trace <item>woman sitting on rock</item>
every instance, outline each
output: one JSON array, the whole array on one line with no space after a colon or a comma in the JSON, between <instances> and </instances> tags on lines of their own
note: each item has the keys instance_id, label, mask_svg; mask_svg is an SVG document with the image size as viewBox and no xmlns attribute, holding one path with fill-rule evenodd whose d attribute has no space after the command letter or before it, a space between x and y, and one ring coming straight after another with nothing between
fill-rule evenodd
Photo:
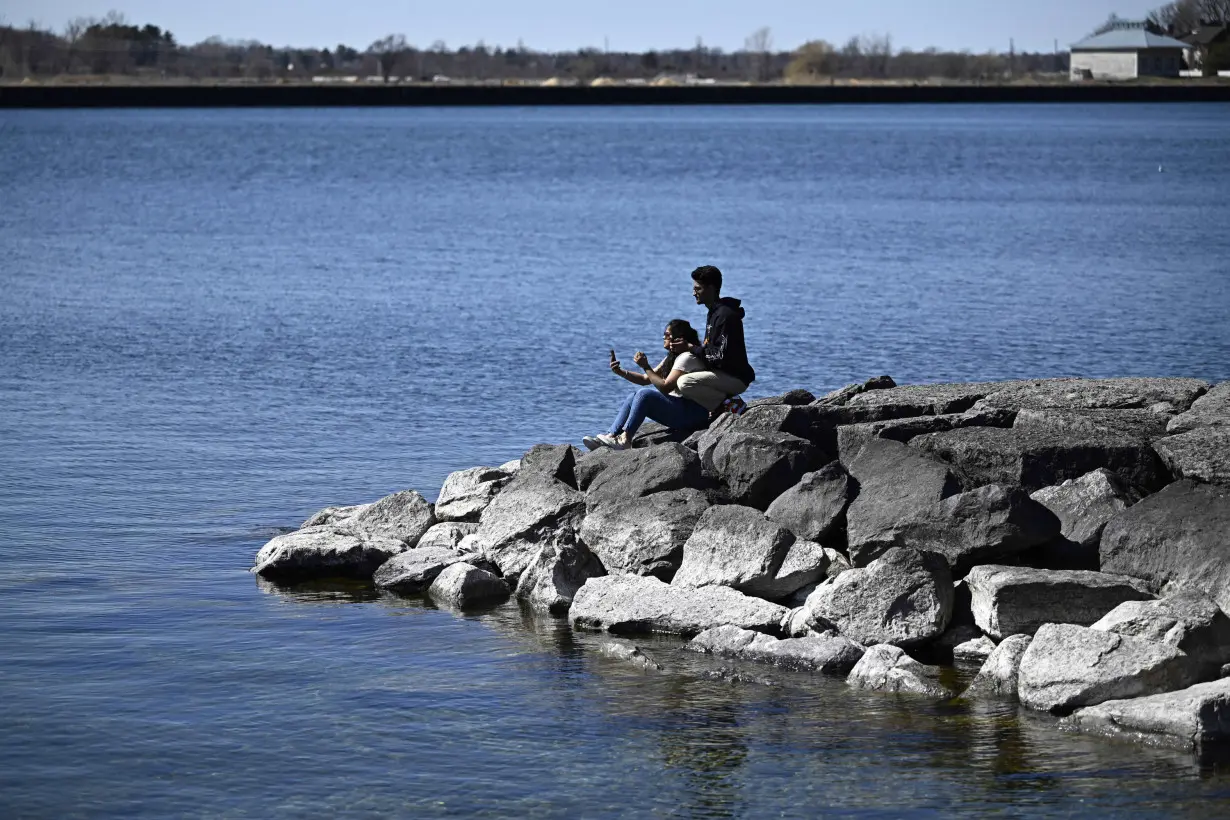
<instances>
[{"instance_id":1,"label":"woman sitting on rock","mask_svg":"<svg viewBox=\"0 0 1230 820\"><path fill-rule=\"evenodd\" d=\"M663 347L668 351L667 357L653 369L645 353L637 351L633 360L645 372L639 373L625 371L611 350L610 371L635 384L644 386L625 400L611 428L607 433L583 438L583 444L592 451L604 446L619 450L630 448L633 436L647 417L672 429L690 431L704 428L709 422L709 412L698 403L682 397L676 388L677 380L686 373L703 371L707 368L701 359L689 352L669 354L672 344L681 340L694 347L700 344L698 332L685 320L675 318L665 327Z\"/></svg>"}]
</instances>

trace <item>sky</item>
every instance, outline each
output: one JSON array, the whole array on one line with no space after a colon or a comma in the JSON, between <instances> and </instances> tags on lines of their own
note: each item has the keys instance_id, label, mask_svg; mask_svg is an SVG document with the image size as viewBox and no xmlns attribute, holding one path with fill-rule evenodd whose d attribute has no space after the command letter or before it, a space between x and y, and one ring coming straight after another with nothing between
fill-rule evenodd
<instances>
[{"instance_id":1,"label":"sky","mask_svg":"<svg viewBox=\"0 0 1230 820\"><path fill-rule=\"evenodd\" d=\"M1164 0L615 0L264 0L0 0L0 19L13 26L33 22L59 31L72 18L119 11L133 24L151 23L172 31L179 43L195 43L214 35L237 40L253 39L276 46L331 47L341 42L360 49L388 34L399 33L421 48L441 39L451 48L483 42L490 46L514 47L520 39L529 48L548 51L590 47L629 51L695 46L698 36L706 45L735 51L755 29L770 27L775 50L791 50L807 40L824 39L839 45L854 35L890 34L895 48L1007 51L1013 39L1017 51L1052 51L1056 39L1061 49L1085 36L1112 13L1139 20Z\"/></svg>"}]
</instances>

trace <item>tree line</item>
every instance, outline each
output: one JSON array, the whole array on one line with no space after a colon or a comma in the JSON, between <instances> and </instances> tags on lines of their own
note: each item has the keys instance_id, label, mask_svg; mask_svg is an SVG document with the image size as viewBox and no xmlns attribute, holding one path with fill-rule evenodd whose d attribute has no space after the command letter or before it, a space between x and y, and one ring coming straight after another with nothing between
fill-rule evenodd
<instances>
[{"instance_id":1,"label":"tree line","mask_svg":"<svg viewBox=\"0 0 1230 820\"><path fill-rule=\"evenodd\" d=\"M386 36L360 49L342 43L330 48L275 47L255 41L230 41L215 37L187 46L156 25L131 25L120 14L111 13L101 19L77 18L57 32L31 25L20 27L0 24L0 80L11 82L27 78L110 76L155 79L306 81L314 77L373 76L388 82L429 81L447 78L459 81L544 81L552 78L586 83L602 77L617 81L649 81L692 76L722 82L833 82L846 79L986 81L999 82L1019 77L1067 73L1067 51L1039 53L983 53L895 49L889 35L859 36L838 45L815 39L792 51L776 50L771 29L761 28L748 36L742 49L727 51L697 41L694 47L642 52L612 52L590 48L551 53L533 50L521 43L509 48L478 43L451 49L441 40L420 48L399 33ZM1230 16L1230 0L1178 0L1155 11L1150 19L1159 27L1185 26L1190 21Z\"/></svg>"}]
</instances>

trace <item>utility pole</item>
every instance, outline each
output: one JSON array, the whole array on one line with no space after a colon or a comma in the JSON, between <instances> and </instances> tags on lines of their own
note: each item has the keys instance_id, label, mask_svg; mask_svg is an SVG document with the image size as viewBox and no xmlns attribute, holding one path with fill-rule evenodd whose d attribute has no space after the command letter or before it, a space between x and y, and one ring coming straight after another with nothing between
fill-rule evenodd
<instances>
[{"instance_id":1,"label":"utility pole","mask_svg":"<svg viewBox=\"0 0 1230 820\"><path fill-rule=\"evenodd\" d=\"M1014 39L1010 38L1009 63L1009 78L1012 79L1015 77L1015 54Z\"/></svg>"}]
</instances>

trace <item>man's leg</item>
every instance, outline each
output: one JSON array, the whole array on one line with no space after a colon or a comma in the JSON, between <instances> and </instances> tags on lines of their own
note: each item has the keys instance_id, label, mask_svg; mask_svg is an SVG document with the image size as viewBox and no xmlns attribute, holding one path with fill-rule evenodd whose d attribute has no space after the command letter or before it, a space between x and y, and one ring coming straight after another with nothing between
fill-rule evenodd
<instances>
[{"instance_id":1,"label":"man's leg","mask_svg":"<svg viewBox=\"0 0 1230 820\"><path fill-rule=\"evenodd\" d=\"M695 402L709 411L717 409L725 398L740 394L748 388L747 384L721 371L702 371L681 375L676 386L682 396Z\"/></svg>"}]
</instances>

